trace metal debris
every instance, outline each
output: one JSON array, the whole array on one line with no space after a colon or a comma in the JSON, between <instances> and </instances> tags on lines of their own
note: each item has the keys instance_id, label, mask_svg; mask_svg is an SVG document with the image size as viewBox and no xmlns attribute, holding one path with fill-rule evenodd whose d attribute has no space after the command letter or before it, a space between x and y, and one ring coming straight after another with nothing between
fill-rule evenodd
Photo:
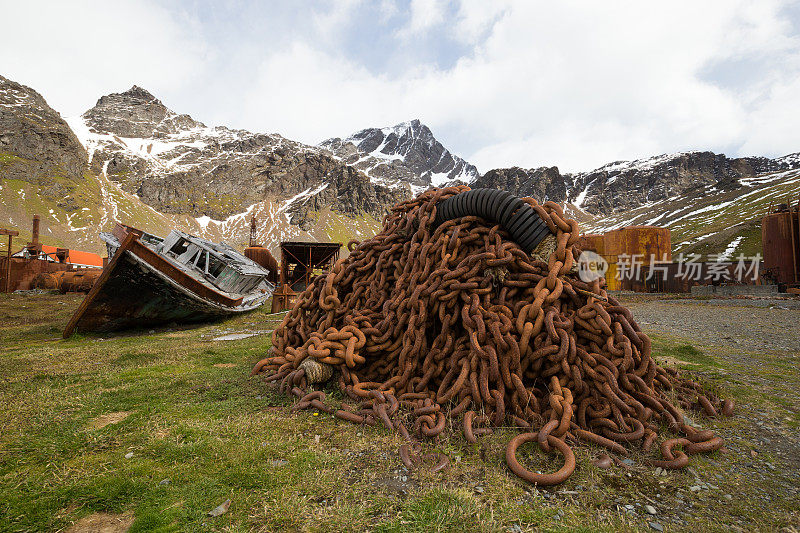
<instances>
[{"instance_id":1,"label":"metal debris","mask_svg":"<svg viewBox=\"0 0 800 533\"><path fill-rule=\"evenodd\" d=\"M222 515L228 511L232 500L228 499L221 504L208 512L208 515L214 517Z\"/></svg>"}]
</instances>

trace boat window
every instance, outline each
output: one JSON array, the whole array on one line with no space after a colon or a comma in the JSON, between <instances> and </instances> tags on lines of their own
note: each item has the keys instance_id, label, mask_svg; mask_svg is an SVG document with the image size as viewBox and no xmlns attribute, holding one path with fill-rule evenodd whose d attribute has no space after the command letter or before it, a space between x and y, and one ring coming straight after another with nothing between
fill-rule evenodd
<instances>
[{"instance_id":1,"label":"boat window","mask_svg":"<svg viewBox=\"0 0 800 533\"><path fill-rule=\"evenodd\" d=\"M209 261L208 274L213 278L217 278L224 269L226 264L224 263L212 255L209 257Z\"/></svg>"},{"instance_id":2,"label":"boat window","mask_svg":"<svg viewBox=\"0 0 800 533\"><path fill-rule=\"evenodd\" d=\"M184 239L180 239L175 245L173 245L170 251L178 256L186 252L190 243Z\"/></svg>"},{"instance_id":3,"label":"boat window","mask_svg":"<svg viewBox=\"0 0 800 533\"><path fill-rule=\"evenodd\" d=\"M200 249L194 261L194 267L202 271L206 271L206 264L207 266L206 260L207 254L206 250Z\"/></svg>"}]
</instances>

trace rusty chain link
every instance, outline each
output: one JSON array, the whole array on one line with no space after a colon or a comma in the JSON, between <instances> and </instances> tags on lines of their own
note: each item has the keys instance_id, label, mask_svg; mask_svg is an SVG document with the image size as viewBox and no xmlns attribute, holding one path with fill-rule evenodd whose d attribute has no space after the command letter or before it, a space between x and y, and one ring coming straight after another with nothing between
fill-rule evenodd
<instances>
[{"instance_id":1,"label":"rusty chain link","mask_svg":"<svg viewBox=\"0 0 800 533\"><path fill-rule=\"evenodd\" d=\"M698 431L684 424L682 409L695 408L710 416L733 414L733 403L704 392L700 385L656 364L651 355L651 344L630 313L605 291L598 280L588 284L574 276L578 223L565 217L559 204L523 199L544 221L552 234L538 249L552 249L548 256L524 253L501 225L470 215L433 225L438 202L469 190L468 186L432 190L394 207L384 220L383 230L370 240L349 243L350 255L337 262L330 273L315 278L273 334L273 345L267 357L255 366L252 373L262 373L282 391L299 397L293 409L316 408L353 423L385 426L400 433L408 442L399 452L408 468L426 462L436 471L447 467L447 458L440 454L424 454L401 418L409 422L416 436L436 438L453 419L471 444L498 426L511 425L528 431L511 440L507 449L507 463L514 473L534 484L562 483L575 469L575 457L566 441L584 440L625 456L632 445L650 450L663 426L681 437L668 439L660 445L662 458L651 463L666 468L685 468L690 454L718 449L723 442L710 431ZM516 449L522 443L536 441L545 453L556 447L565 457L565 465L556 474L533 474L517 462ZM358 411L329 408L321 391L305 393L310 384L336 379L340 390L359 403Z\"/></svg>"}]
</instances>

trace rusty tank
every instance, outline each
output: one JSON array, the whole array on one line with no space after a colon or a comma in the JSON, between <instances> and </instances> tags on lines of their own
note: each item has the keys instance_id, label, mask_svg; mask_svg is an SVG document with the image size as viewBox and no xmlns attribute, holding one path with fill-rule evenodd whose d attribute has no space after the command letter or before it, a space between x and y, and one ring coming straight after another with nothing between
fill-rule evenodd
<instances>
[{"instance_id":1,"label":"rusty tank","mask_svg":"<svg viewBox=\"0 0 800 533\"><path fill-rule=\"evenodd\" d=\"M244 255L248 258L267 270L269 273L268 280L273 283L277 282L279 267L277 261L267 248L257 245L251 245L244 250Z\"/></svg>"},{"instance_id":2,"label":"rusty tank","mask_svg":"<svg viewBox=\"0 0 800 533\"><path fill-rule=\"evenodd\" d=\"M602 256L605 254L605 236L602 234L584 234L578 239L577 246L584 251L592 251Z\"/></svg>"},{"instance_id":3,"label":"rusty tank","mask_svg":"<svg viewBox=\"0 0 800 533\"><path fill-rule=\"evenodd\" d=\"M59 290L63 295L69 292L77 292L88 293L101 274L102 270L82 270L84 271L65 272L61 273L61 279Z\"/></svg>"},{"instance_id":4,"label":"rusty tank","mask_svg":"<svg viewBox=\"0 0 800 533\"><path fill-rule=\"evenodd\" d=\"M613 262L617 262L619 256L626 255L630 257L638 256L642 264L649 265L652 259L659 261L671 261L672 257L671 248L671 237L669 228L650 226L630 226L611 231L605 234L605 253L600 255L612 257Z\"/></svg>"},{"instance_id":5,"label":"rusty tank","mask_svg":"<svg viewBox=\"0 0 800 533\"><path fill-rule=\"evenodd\" d=\"M800 281L800 198L797 204L793 205L788 202L779 205L764 216L762 220L762 248L764 260L764 276L771 281L780 285L797 285Z\"/></svg>"},{"instance_id":6,"label":"rusty tank","mask_svg":"<svg viewBox=\"0 0 800 533\"><path fill-rule=\"evenodd\" d=\"M32 288L42 290L60 290L61 282L64 272L42 272L35 275L31 283Z\"/></svg>"}]
</instances>

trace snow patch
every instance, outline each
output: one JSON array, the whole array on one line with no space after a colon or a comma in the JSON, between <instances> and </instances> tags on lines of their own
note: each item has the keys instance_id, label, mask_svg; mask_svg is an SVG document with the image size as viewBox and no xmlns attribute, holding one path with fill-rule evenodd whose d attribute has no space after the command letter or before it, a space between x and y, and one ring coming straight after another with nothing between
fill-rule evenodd
<instances>
[{"instance_id":1,"label":"snow patch","mask_svg":"<svg viewBox=\"0 0 800 533\"><path fill-rule=\"evenodd\" d=\"M195 218L197 222L203 229L207 229L210 222L214 222L217 226L218 225L222 224L222 221L215 220L204 214L203 216Z\"/></svg>"},{"instance_id":2,"label":"snow patch","mask_svg":"<svg viewBox=\"0 0 800 533\"><path fill-rule=\"evenodd\" d=\"M440 187L452 180L447 173L433 173L430 178L432 186L436 187Z\"/></svg>"},{"instance_id":3,"label":"snow patch","mask_svg":"<svg viewBox=\"0 0 800 533\"><path fill-rule=\"evenodd\" d=\"M692 150L688 152L681 152L669 154L663 154L649 158L630 161L618 161L600 167L587 173L624 171L635 170L639 171L650 170L660 165L683 155L694 153ZM609 183L616 178L615 176Z\"/></svg>"},{"instance_id":4,"label":"snow patch","mask_svg":"<svg viewBox=\"0 0 800 533\"><path fill-rule=\"evenodd\" d=\"M728 245L722 254L719 254L718 261L726 261L730 259L733 255L736 249L744 238L743 236L737 236Z\"/></svg>"},{"instance_id":5,"label":"snow patch","mask_svg":"<svg viewBox=\"0 0 800 533\"><path fill-rule=\"evenodd\" d=\"M597 180L593 180L593 181L586 185L584 189L578 195L573 203L576 207L581 208L586 197L588 193L590 186Z\"/></svg>"}]
</instances>

